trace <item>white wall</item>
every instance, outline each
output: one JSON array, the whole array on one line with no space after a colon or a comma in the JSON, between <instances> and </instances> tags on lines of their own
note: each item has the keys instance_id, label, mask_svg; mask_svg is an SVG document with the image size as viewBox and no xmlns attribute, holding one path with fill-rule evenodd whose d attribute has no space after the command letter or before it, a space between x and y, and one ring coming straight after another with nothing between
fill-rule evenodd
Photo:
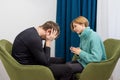
<instances>
[{"instance_id":1,"label":"white wall","mask_svg":"<svg viewBox=\"0 0 120 80\"><path fill-rule=\"evenodd\" d=\"M119 6L120 8L120 0L98 0L98 5L97 20L97 32L99 33L103 40L108 39L106 38L111 38L120 39L120 11ZM112 75L110 80L120 80L120 59L119 59L117 64Z\"/></svg>"},{"instance_id":2,"label":"white wall","mask_svg":"<svg viewBox=\"0 0 120 80\"><path fill-rule=\"evenodd\" d=\"M108 38L109 34L108 33L109 30L108 27L109 29L108 24L108 0L98 0L97 4L98 2L97 7L97 31L100 36L101 36L102 40L106 40L104 39Z\"/></svg>"},{"instance_id":3,"label":"white wall","mask_svg":"<svg viewBox=\"0 0 120 80\"><path fill-rule=\"evenodd\" d=\"M55 21L56 17L56 0L0 0L0 39L6 39L12 42L13 42L14 39L17 34L23 30L29 27L41 25L42 24L46 21L50 20ZM51 56L54 56L54 42L53 41L52 49L51 53L53 53Z\"/></svg>"},{"instance_id":4,"label":"white wall","mask_svg":"<svg viewBox=\"0 0 120 80\"><path fill-rule=\"evenodd\" d=\"M120 8L119 10L120 4L120 0L107 0L109 1L108 4L108 8L109 6L108 11L108 17L109 15L108 19L109 33L108 32L109 36L110 37L120 39Z\"/></svg>"},{"instance_id":5,"label":"white wall","mask_svg":"<svg viewBox=\"0 0 120 80\"><path fill-rule=\"evenodd\" d=\"M97 32L99 33L103 40L107 39L108 38L113 38L120 39L120 30L119 32L120 28L119 25L120 27L120 14L119 16L120 12L120 8L119 10L120 4L120 0L98 0L98 4L97 19Z\"/></svg>"}]
</instances>

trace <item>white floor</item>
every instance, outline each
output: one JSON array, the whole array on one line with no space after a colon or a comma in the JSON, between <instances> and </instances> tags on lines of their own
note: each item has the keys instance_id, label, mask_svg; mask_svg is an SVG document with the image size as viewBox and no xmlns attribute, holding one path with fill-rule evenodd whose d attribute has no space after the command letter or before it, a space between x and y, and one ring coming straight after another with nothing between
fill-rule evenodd
<instances>
[{"instance_id":1,"label":"white floor","mask_svg":"<svg viewBox=\"0 0 120 80\"><path fill-rule=\"evenodd\" d=\"M119 59L115 67L111 77L110 80L120 80L120 59Z\"/></svg>"},{"instance_id":2,"label":"white floor","mask_svg":"<svg viewBox=\"0 0 120 80\"><path fill-rule=\"evenodd\" d=\"M0 59L0 80L10 80L10 79L2 63Z\"/></svg>"}]
</instances>

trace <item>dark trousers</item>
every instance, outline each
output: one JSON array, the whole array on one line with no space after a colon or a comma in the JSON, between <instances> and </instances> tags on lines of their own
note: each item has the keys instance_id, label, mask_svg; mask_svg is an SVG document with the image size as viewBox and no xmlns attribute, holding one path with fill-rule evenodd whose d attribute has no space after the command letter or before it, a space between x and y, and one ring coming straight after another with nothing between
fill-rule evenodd
<instances>
[{"instance_id":1,"label":"dark trousers","mask_svg":"<svg viewBox=\"0 0 120 80\"><path fill-rule=\"evenodd\" d=\"M73 61L65 63L72 69L72 73L74 74L75 73L81 73L83 71L84 67L79 63L77 62L79 61Z\"/></svg>"},{"instance_id":2,"label":"dark trousers","mask_svg":"<svg viewBox=\"0 0 120 80\"><path fill-rule=\"evenodd\" d=\"M71 76L72 76L72 72L70 67L69 66L65 64L65 60L62 58L50 58L50 66L49 67L53 73L54 76L56 80L70 80Z\"/></svg>"},{"instance_id":3,"label":"dark trousers","mask_svg":"<svg viewBox=\"0 0 120 80\"><path fill-rule=\"evenodd\" d=\"M56 80L76 80L74 78L74 74L78 72L81 72L83 69L82 65L81 65L76 61L65 63L65 60L61 58L51 58L50 61L51 65L49 67L53 73L54 76Z\"/></svg>"}]
</instances>

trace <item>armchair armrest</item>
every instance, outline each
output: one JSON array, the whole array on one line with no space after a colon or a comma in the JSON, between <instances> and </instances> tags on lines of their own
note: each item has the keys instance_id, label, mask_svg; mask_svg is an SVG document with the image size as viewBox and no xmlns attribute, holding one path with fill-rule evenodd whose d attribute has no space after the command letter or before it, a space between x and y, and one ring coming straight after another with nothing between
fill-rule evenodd
<instances>
[{"instance_id":1,"label":"armchair armrest","mask_svg":"<svg viewBox=\"0 0 120 80\"><path fill-rule=\"evenodd\" d=\"M49 80L47 79L51 80L55 80L51 70L47 67L46 66L38 65L23 65L18 63L11 55L6 55L9 54L7 52L2 50L0 50L0 57L8 74L11 80ZM8 54L2 54L2 53L6 53L5 52Z\"/></svg>"},{"instance_id":2,"label":"armchair armrest","mask_svg":"<svg viewBox=\"0 0 120 80\"><path fill-rule=\"evenodd\" d=\"M101 77L105 80L107 80L110 76L112 74L113 68L115 65L112 64L116 64L114 60L115 59L108 59L110 60L106 60L98 63L90 63L86 66L82 72L83 73L78 73L77 72L76 77L80 78L80 80L97 80L101 79Z\"/></svg>"}]
</instances>

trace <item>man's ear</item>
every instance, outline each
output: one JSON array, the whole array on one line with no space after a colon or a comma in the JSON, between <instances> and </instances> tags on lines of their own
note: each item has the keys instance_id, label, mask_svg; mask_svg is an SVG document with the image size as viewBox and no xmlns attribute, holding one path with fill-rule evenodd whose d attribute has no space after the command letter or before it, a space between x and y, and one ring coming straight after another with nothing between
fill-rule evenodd
<instances>
[{"instance_id":1,"label":"man's ear","mask_svg":"<svg viewBox=\"0 0 120 80\"><path fill-rule=\"evenodd\" d=\"M47 35L50 35L51 31L51 29L47 29L46 32Z\"/></svg>"}]
</instances>

